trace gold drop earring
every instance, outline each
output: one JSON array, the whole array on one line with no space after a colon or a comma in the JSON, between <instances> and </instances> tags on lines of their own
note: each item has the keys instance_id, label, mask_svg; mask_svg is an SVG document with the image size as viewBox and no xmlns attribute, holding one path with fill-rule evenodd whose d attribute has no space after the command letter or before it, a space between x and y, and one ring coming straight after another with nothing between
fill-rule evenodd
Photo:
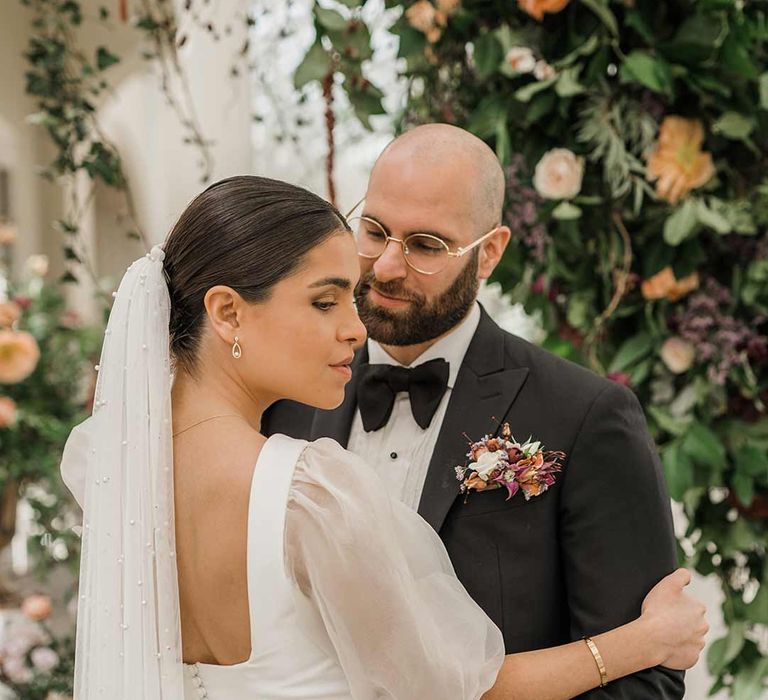
<instances>
[{"instance_id":1,"label":"gold drop earring","mask_svg":"<svg viewBox=\"0 0 768 700\"><path fill-rule=\"evenodd\" d=\"M232 348L232 356L236 359L240 359L242 355L242 349L240 345L238 336L235 336L234 342Z\"/></svg>"}]
</instances>

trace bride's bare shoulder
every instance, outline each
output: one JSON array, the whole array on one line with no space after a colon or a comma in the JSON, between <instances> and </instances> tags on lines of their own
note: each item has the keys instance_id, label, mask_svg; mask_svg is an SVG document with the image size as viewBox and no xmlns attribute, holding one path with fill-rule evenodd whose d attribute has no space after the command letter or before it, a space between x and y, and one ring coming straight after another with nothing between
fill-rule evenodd
<instances>
[{"instance_id":1,"label":"bride's bare shoulder","mask_svg":"<svg viewBox=\"0 0 768 700\"><path fill-rule=\"evenodd\" d=\"M214 426L202 426L174 438L174 466L176 487L195 491L203 498L233 494L242 495L243 488L250 484L255 465L266 438L243 421L223 420Z\"/></svg>"}]
</instances>

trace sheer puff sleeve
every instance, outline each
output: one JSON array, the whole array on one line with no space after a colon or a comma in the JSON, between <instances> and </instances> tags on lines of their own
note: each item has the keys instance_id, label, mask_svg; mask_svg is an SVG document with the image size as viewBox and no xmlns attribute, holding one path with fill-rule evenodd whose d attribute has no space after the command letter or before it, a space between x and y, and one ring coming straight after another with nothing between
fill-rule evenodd
<instances>
[{"instance_id":1,"label":"sheer puff sleeve","mask_svg":"<svg viewBox=\"0 0 768 700\"><path fill-rule=\"evenodd\" d=\"M459 582L439 537L421 517L386 494L386 488L370 466L328 438L311 443L298 461L288 501L285 532L286 571L294 583L298 609L311 607L319 617L348 680L354 700L392 699L397 700L476 700L492 686L505 655L501 632L471 598Z\"/></svg>"}]
</instances>

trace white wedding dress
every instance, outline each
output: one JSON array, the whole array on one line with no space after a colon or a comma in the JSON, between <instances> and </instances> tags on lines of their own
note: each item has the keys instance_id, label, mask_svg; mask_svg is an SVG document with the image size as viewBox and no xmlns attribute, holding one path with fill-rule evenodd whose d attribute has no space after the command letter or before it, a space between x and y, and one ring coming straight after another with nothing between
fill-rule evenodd
<instances>
[{"instance_id":1,"label":"white wedding dress","mask_svg":"<svg viewBox=\"0 0 768 700\"><path fill-rule=\"evenodd\" d=\"M249 502L247 566L251 649L249 660L229 667L200 663L184 665L184 700L475 700L492 686L504 657L502 634L459 583L440 539L429 525L413 511L388 496L386 488L371 467L327 437L311 443L276 434L266 441L254 468ZM83 475L63 471L65 482L82 503Z\"/></svg>"},{"instance_id":2,"label":"white wedding dress","mask_svg":"<svg viewBox=\"0 0 768 700\"><path fill-rule=\"evenodd\" d=\"M410 509L386 496L384 486L370 467L328 438L311 443L276 434L267 440L254 468L250 497L248 532L248 584L252 651L248 661L230 667L204 664L185 665L185 700L281 700L296 699L335 700L391 698L395 700L475 700L492 686L504 656L502 634L459 584L442 543L429 525Z\"/></svg>"}]
</instances>

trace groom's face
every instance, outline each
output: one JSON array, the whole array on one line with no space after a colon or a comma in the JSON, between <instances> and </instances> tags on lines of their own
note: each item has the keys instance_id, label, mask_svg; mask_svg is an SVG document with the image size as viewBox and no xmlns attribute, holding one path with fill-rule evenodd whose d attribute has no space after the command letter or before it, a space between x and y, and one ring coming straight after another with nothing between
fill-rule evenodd
<instances>
[{"instance_id":1,"label":"groom's face","mask_svg":"<svg viewBox=\"0 0 768 700\"><path fill-rule=\"evenodd\" d=\"M415 345L435 339L448 332L464 318L476 298L480 275L477 249L459 258L448 257L444 268L435 274L426 275L407 265L402 245L390 241L381 257L373 260L360 257L361 279L356 292L358 312L371 338L388 345ZM466 165L459 160L450 168L437 171L416 159L384 154L372 173L362 214L376 221L393 237L401 240L413 233L429 233L445 241L451 251L470 244L483 233L472 219L474 208L469 200L472 188L468 186Z\"/></svg>"}]
</instances>

